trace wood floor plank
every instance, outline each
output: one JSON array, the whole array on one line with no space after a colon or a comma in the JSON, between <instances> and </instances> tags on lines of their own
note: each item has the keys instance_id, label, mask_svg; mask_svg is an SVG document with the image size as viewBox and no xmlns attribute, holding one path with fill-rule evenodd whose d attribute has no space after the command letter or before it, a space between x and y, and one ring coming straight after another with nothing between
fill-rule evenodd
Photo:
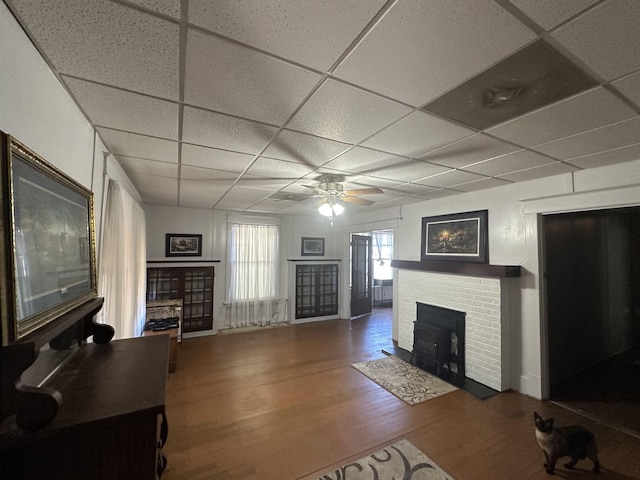
<instances>
[{"instance_id":1,"label":"wood floor plank","mask_svg":"<svg viewBox=\"0 0 640 480\"><path fill-rule=\"evenodd\" d=\"M345 320L319 322L238 334L185 339L181 345L177 370L169 376L167 395L169 437L165 448L169 464L162 479L265 480L317 479L320 473L373 452L405 437L457 480L549 479L542 466L544 456L535 441L532 416L534 410L556 418L559 424L581 423L596 432L606 478L621 480L640 479L640 439L585 418L560 407L512 392L502 393L483 401L461 390L410 407L359 372L350 364L383 357L382 350L392 348L390 319L385 314L375 314L349 322ZM564 478L597 478L588 471L568 472L561 466ZM578 467L590 469L590 462L580 462Z\"/></svg>"}]
</instances>

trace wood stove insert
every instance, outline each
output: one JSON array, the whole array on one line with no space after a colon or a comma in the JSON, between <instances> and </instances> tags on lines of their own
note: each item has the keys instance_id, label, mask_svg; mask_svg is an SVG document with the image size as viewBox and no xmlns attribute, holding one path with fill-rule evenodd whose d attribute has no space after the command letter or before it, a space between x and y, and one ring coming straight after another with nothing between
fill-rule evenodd
<instances>
[{"instance_id":1,"label":"wood stove insert","mask_svg":"<svg viewBox=\"0 0 640 480\"><path fill-rule=\"evenodd\" d=\"M436 366L436 373L440 375L442 365L446 365L449 370L453 372L451 364L455 364L455 372L459 377L465 378L465 312L458 311L432 305L417 302L417 316L414 325L414 342L411 360L411 364L426 363Z\"/></svg>"}]
</instances>

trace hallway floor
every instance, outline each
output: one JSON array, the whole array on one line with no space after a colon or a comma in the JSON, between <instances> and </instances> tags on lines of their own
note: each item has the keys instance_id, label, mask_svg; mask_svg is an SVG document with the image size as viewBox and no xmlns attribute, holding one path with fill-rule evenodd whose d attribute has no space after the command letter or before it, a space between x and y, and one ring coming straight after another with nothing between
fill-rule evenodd
<instances>
[{"instance_id":1,"label":"hallway floor","mask_svg":"<svg viewBox=\"0 0 640 480\"><path fill-rule=\"evenodd\" d=\"M552 401L603 422L627 431L640 437L640 347L636 347L577 374L552 386L551 391L551 397Z\"/></svg>"}]
</instances>

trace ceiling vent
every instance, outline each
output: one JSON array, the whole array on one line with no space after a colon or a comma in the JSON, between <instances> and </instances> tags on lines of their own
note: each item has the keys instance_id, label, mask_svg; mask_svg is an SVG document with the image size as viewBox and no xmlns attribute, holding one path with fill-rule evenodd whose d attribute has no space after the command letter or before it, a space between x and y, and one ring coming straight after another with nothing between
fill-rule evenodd
<instances>
[{"instance_id":1,"label":"ceiling vent","mask_svg":"<svg viewBox=\"0 0 640 480\"><path fill-rule=\"evenodd\" d=\"M545 41L538 40L444 95L423 107L424 111L438 115L481 130L485 129L569 97L598 85L594 79Z\"/></svg>"}]
</instances>

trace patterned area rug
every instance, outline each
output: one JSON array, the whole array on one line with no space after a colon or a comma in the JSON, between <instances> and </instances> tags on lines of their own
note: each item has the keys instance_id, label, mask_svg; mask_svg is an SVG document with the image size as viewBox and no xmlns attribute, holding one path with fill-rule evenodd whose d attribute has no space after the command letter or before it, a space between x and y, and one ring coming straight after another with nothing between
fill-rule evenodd
<instances>
[{"instance_id":1,"label":"patterned area rug","mask_svg":"<svg viewBox=\"0 0 640 480\"><path fill-rule=\"evenodd\" d=\"M407 440L404 439L357 461L343 466L333 471L320 476L317 480L451 480L453 479L430 459Z\"/></svg>"},{"instance_id":2,"label":"patterned area rug","mask_svg":"<svg viewBox=\"0 0 640 480\"><path fill-rule=\"evenodd\" d=\"M387 357L371 361L352 364L358 370L379 385L410 405L414 405L458 389L456 387L394 356Z\"/></svg>"}]
</instances>

